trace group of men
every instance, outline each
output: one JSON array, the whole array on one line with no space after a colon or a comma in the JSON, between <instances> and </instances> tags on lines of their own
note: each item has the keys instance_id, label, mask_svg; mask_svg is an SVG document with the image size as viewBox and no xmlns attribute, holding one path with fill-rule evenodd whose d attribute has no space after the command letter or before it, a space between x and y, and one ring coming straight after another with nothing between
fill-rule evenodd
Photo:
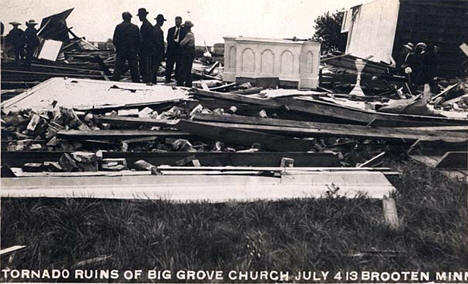
<instances>
[{"instance_id":1,"label":"group of men","mask_svg":"<svg viewBox=\"0 0 468 284\"><path fill-rule=\"evenodd\" d=\"M13 47L15 54L15 59L17 63L20 63L23 59L26 67L31 68L31 64L34 53L40 43L39 39L37 35L37 29L34 27L38 24L33 20L29 20L26 24L27 27L25 31L18 27L22 24L15 22L9 22L13 27L5 38L5 42L9 44Z\"/></svg>"},{"instance_id":2,"label":"group of men","mask_svg":"<svg viewBox=\"0 0 468 284\"><path fill-rule=\"evenodd\" d=\"M401 67L408 80L410 87L416 89L417 87L427 83L432 87L435 85L434 78L437 72L438 56L439 50L438 46L432 44L428 45L424 42L420 42L415 45L409 42L403 46L404 61Z\"/></svg>"},{"instance_id":3,"label":"group of men","mask_svg":"<svg viewBox=\"0 0 468 284\"><path fill-rule=\"evenodd\" d=\"M179 15L175 19L175 26L168 29L167 42L167 48L165 48L164 33L161 28L166 20L162 14L157 15L154 27L147 18L148 13L145 8L139 8L137 15L142 23L140 28L131 22L132 15L128 12L122 13L123 22L117 25L114 32L113 41L117 54L113 80L118 81L123 73L130 69L131 77L133 82L140 82L140 74L144 83L157 84L157 73L162 61L166 60L165 82L170 83L175 64L175 78L178 86L184 86L191 87L192 83L191 73L193 61L195 57L195 40L191 29L193 25L191 21L186 21L182 26L182 19Z\"/></svg>"}]
</instances>

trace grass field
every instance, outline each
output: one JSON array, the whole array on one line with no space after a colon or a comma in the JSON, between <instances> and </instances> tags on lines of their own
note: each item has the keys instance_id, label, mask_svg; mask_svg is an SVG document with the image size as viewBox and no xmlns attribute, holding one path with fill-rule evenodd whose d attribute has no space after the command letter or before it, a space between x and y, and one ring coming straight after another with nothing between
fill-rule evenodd
<instances>
[{"instance_id":1,"label":"grass field","mask_svg":"<svg viewBox=\"0 0 468 284\"><path fill-rule=\"evenodd\" d=\"M162 201L133 201L77 199L1 199L1 244L3 248L14 245L27 245L26 249L16 254L10 268L44 269L77 267L78 262L100 256L112 256L105 260L81 267L96 269L168 269L174 271L179 269L242 270L328 270L421 271L468 271L468 245L466 200L466 184L454 182L435 171L419 165L399 163L390 165L402 172L401 177L392 181L399 190L394 194L402 227L396 231L390 229L383 223L382 202L361 196L354 199L341 198L338 192L323 199L296 200L273 202L210 204L206 203L188 204L173 204ZM356 257L352 253L381 250L397 252L377 253Z\"/></svg>"}]
</instances>

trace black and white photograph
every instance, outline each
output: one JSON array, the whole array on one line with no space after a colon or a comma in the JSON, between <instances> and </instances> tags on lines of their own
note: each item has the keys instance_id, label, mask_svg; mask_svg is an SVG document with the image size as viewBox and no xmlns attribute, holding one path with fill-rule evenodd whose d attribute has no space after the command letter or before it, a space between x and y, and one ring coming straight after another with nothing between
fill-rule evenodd
<instances>
[{"instance_id":1,"label":"black and white photograph","mask_svg":"<svg viewBox=\"0 0 468 284\"><path fill-rule=\"evenodd\" d=\"M1 76L0 282L78 283L468 283L468 0L116 0L1 0L0 7Z\"/></svg>"}]
</instances>

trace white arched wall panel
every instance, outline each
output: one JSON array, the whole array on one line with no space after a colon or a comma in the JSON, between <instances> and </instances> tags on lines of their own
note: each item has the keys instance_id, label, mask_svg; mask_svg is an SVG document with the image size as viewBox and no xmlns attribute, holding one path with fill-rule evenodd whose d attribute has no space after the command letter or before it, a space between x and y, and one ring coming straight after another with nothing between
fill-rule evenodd
<instances>
[{"instance_id":1,"label":"white arched wall panel","mask_svg":"<svg viewBox=\"0 0 468 284\"><path fill-rule=\"evenodd\" d=\"M255 72L255 52L250 48L246 48L242 50L242 52L241 71L247 73L251 73Z\"/></svg>"},{"instance_id":2,"label":"white arched wall panel","mask_svg":"<svg viewBox=\"0 0 468 284\"><path fill-rule=\"evenodd\" d=\"M320 43L313 41L299 41L272 39L257 38L233 37L225 37L225 48L226 52L224 57L225 65L223 76L224 80L230 82L236 81L236 78L249 78L253 79L261 77L278 77L281 85L291 86L293 84L300 88L316 88L318 85L319 58L320 52Z\"/></svg>"},{"instance_id":3,"label":"white arched wall panel","mask_svg":"<svg viewBox=\"0 0 468 284\"><path fill-rule=\"evenodd\" d=\"M266 49L262 52L261 57L260 73L265 74L274 74L275 70L275 56L272 50L268 49Z\"/></svg>"}]
</instances>

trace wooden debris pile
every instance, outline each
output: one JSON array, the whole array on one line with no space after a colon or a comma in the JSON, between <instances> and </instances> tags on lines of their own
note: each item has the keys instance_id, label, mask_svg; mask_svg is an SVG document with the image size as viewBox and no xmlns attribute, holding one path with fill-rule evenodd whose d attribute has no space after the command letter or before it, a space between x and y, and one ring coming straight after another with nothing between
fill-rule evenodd
<instances>
[{"instance_id":1,"label":"wooden debris pile","mask_svg":"<svg viewBox=\"0 0 468 284\"><path fill-rule=\"evenodd\" d=\"M419 142L428 145L442 145L449 148L455 145L466 145L468 126L467 113L442 110L435 107L448 101L466 96L459 90L465 86L461 81L448 86L436 95L427 90L408 99L379 96L357 97L343 93L333 93L323 88L318 91L285 89L265 89L250 82L240 84L209 80L194 81L196 88L190 89L188 95L179 93L179 88L164 86L147 86L143 84L102 82L90 80L64 79L57 83L66 89L41 88L42 84L36 87L36 93L30 91L3 103L2 148L4 164L21 168L25 171L102 171L141 170L164 165L187 165L193 167L211 165L241 165L258 166L265 152L272 159L264 165L277 167L285 159L293 159L292 165L303 164L307 166L340 166L379 165L384 157L405 158ZM81 95L80 86L97 88L93 97ZM422 113L416 106L422 101L426 102L423 109L429 111ZM315 160L308 154L316 154L322 161ZM38 153L30 157L26 157L29 152ZM248 157L243 164L239 157ZM157 97L147 97L152 91ZM62 99L65 90L70 93ZM467 152L458 146L457 151ZM300 155L309 159L297 159ZM25 109L29 104L34 109ZM78 99L74 102L74 91ZM64 107L61 102L70 103Z\"/></svg>"}]
</instances>

